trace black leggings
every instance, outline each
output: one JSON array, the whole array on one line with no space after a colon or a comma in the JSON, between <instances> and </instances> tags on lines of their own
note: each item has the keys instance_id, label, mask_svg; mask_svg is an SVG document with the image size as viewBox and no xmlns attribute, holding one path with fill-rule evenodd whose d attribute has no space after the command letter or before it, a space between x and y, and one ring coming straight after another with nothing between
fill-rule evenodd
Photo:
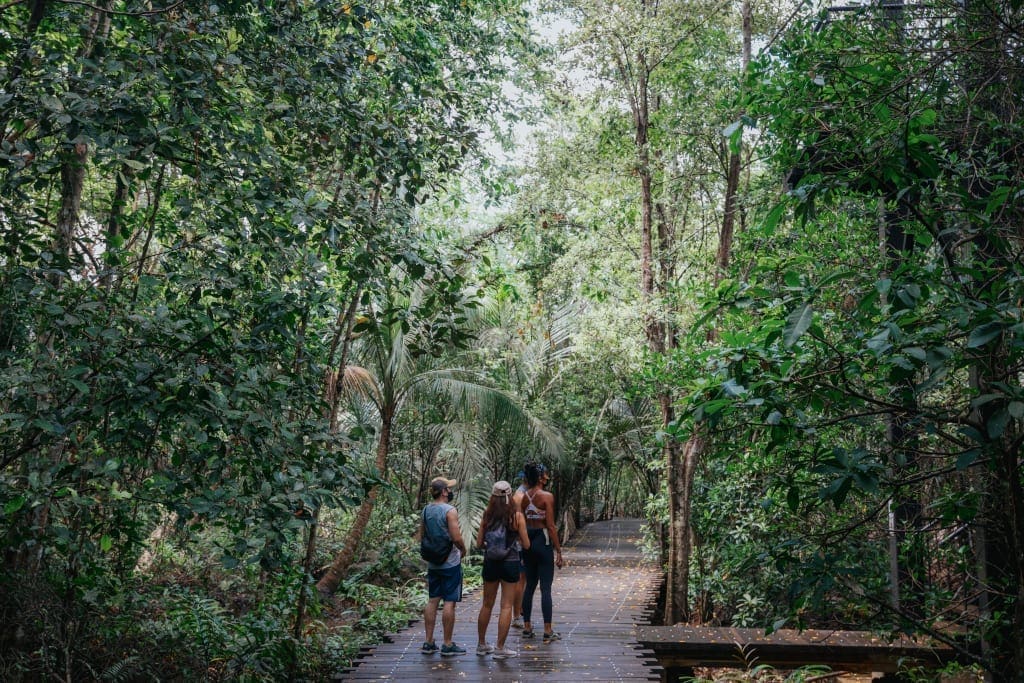
<instances>
[{"instance_id":1,"label":"black leggings","mask_svg":"<svg viewBox=\"0 0 1024 683\"><path fill-rule=\"evenodd\" d=\"M553 608L552 604L551 591L555 567L553 546L545 543L544 528L528 530L531 546L525 553L526 582L522 606L522 613L524 621L531 621L532 606L534 593L539 582L541 591L541 605L544 623L551 623Z\"/></svg>"}]
</instances>

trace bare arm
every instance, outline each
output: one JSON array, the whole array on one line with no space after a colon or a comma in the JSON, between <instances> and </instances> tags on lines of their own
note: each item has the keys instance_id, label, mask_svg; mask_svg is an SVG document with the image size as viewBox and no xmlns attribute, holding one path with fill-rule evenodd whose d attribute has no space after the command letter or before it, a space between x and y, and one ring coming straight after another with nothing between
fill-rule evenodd
<instances>
[{"instance_id":1,"label":"bare arm","mask_svg":"<svg viewBox=\"0 0 1024 683\"><path fill-rule=\"evenodd\" d=\"M524 550L530 549L530 542L524 515L518 509L515 513L516 527L521 545Z\"/></svg>"},{"instance_id":2,"label":"bare arm","mask_svg":"<svg viewBox=\"0 0 1024 683\"><path fill-rule=\"evenodd\" d=\"M545 515L545 521L549 536L553 544L556 553L555 562L556 566L561 568L563 564L561 546L554 518L555 514L555 500L553 494L548 493L548 498L546 510L548 514Z\"/></svg>"},{"instance_id":3,"label":"bare arm","mask_svg":"<svg viewBox=\"0 0 1024 683\"><path fill-rule=\"evenodd\" d=\"M475 545L478 549L484 547L484 539L486 531L487 525L487 521L486 517L481 520L478 531L476 540Z\"/></svg>"},{"instance_id":4,"label":"bare arm","mask_svg":"<svg viewBox=\"0 0 1024 683\"><path fill-rule=\"evenodd\" d=\"M454 544L460 551L463 557L467 556L467 552L459 525L458 514L456 510L452 509L447 512L446 517L449 534Z\"/></svg>"}]
</instances>

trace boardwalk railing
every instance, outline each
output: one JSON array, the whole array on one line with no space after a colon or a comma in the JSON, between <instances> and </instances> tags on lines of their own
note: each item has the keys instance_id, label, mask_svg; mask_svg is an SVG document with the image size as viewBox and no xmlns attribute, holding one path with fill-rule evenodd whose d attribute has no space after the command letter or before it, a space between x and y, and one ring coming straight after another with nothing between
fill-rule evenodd
<instances>
[{"instance_id":1,"label":"boardwalk railing","mask_svg":"<svg viewBox=\"0 0 1024 683\"><path fill-rule=\"evenodd\" d=\"M825 664L833 670L860 673L882 672L895 673L903 666L939 667L954 660L954 651L947 646L927 643L904 638L891 642L869 632L828 630L780 630L768 635L761 629L675 626L643 626L638 629L637 640L645 647L653 651L672 679L682 675L692 675L692 668L698 666L712 666L745 668L749 661L782 669L795 669L803 666Z\"/></svg>"}]
</instances>

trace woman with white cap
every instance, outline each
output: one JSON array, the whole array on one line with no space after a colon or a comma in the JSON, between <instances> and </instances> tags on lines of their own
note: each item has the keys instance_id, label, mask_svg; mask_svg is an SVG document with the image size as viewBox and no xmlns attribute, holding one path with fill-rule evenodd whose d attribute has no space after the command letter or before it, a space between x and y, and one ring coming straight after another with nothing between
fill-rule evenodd
<instances>
[{"instance_id":1,"label":"woman with white cap","mask_svg":"<svg viewBox=\"0 0 1024 683\"><path fill-rule=\"evenodd\" d=\"M485 550L482 577L484 581L482 603L478 618L478 645L476 651L478 655L492 654L495 659L504 659L517 656L517 652L506 647L506 640L510 627L519 574L519 549L529 548L530 543L523 514L513 502L513 489L507 481L497 481L492 488L492 493L479 528L476 544ZM498 624L497 649L486 642L486 632L491 616L499 584L501 588L501 603Z\"/></svg>"}]
</instances>

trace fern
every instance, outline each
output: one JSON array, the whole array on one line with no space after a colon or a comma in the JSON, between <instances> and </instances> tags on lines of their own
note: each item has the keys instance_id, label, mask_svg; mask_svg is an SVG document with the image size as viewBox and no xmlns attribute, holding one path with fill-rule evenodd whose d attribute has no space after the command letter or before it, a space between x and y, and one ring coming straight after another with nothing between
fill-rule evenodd
<instances>
[{"instance_id":1,"label":"fern","mask_svg":"<svg viewBox=\"0 0 1024 683\"><path fill-rule=\"evenodd\" d=\"M106 668L99 676L99 680L104 681L114 681L112 682L138 680L140 658L136 655L131 655L119 662Z\"/></svg>"}]
</instances>

